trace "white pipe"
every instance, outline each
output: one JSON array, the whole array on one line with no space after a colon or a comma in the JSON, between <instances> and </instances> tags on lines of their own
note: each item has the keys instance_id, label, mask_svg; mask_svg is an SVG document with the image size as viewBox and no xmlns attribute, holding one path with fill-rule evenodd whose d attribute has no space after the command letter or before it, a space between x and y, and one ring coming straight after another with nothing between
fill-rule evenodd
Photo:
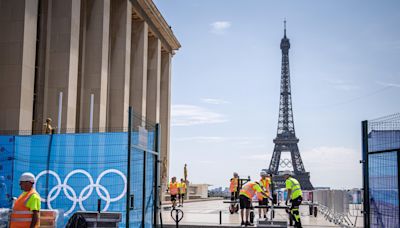
<instances>
[{"instance_id":1,"label":"white pipe","mask_svg":"<svg viewBox=\"0 0 400 228\"><path fill-rule=\"evenodd\" d=\"M58 115L58 127L57 131L59 135L61 133L61 129L62 113L62 108L63 96L63 92L60 92L59 95L59 100Z\"/></svg>"},{"instance_id":2,"label":"white pipe","mask_svg":"<svg viewBox=\"0 0 400 228\"><path fill-rule=\"evenodd\" d=\"M90 99L90 116L89 131L91 134L93 131L93 117L94 101L94 94L91 94Z\"/></svg>"}]
</instances>

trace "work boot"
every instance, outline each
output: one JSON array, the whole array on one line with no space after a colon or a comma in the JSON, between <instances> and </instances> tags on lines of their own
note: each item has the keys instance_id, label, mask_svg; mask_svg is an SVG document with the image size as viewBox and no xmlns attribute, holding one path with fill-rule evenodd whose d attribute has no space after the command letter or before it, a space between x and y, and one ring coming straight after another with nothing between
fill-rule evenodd
<instances>
[{"instance_id":1,"label":"work boot","mask_svg":"<svg viewBox=\"0 0 400 228\"><path fill-rule=\"evenodd\" d=\"M250 221L246 221L245 226L254 226L254 224L249 222Z\"/></svg>"},{"instance_id":2,"label":"work boot","mask_svg":"<svg viewBox=\"0 0 400 228\"><path fill-rule=\"evenodd\" d=\"M245 226L245 222L243 220L241 223L241 226Z\"/></svg>"}]
</instances>

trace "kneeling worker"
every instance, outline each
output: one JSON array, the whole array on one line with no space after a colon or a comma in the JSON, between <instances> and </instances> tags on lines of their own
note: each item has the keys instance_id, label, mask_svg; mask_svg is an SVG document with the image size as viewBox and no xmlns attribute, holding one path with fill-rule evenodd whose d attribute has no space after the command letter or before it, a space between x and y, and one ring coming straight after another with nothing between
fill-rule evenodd
<instances>
[{"instance_id":1,"label":"kneeling worker","mask_svg":"<svg viewBox=\"0 0 400 228\"><path fill-rule=\"evenodd\" d=\"M241 211L241 225L243 225L248 226L248 225L252 226L253 224L249 222L249 217L251 206L251 201L257 192L261 194L265 197L267 197L267 195L262 189L259 183L257 182L247 182L242 188L240 191L239 198L240 207ZM245 219L246 217L246 222L244 222L244 210L246 210L246 214Z\"/></svg>"},{"instance_id":2,"label":"kneeling worker","mask_svg":"<svg viewBox=\"0 0 400 228\"><path fill-rule=\"evenodd\" d=\"M302 199L302 192L300 184L296 179L291 176L291 171L284 171L283 174L285 179L286 179L285 183L287 191L287 195L286 204L287 205L290 198L291 205L290 209L290 213L292 217L295 222L294 226L297 228L301 228L302 227L300 217L299 206L301 205Z\"/></svg>"},{"instance_id":3,"label":"kneeling worker","mask_svg":"<svg viewBox=\"0 0 400 228\"><path fill-rule=\"evenodd\" d=\"M41 206L40 196L33 187L35 180L35 176L31 173L23 173L20 178L20 187L23 192L18 198L15 202L12 210L10 228L35 228L40 226L39 213Z\"/></svg>"}]
</instances>

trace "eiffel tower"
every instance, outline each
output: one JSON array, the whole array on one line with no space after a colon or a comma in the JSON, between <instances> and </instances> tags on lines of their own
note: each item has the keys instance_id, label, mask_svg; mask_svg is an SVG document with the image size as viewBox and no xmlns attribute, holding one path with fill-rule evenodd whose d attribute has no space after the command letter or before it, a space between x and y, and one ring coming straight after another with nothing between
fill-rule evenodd
<instances>
[{"instance_id":1,"label":"eiffel tower","mask_svg":"<svg viewBox=\"0 0 400 228\"><path fill-rule=\"evenodd\" d=\"M307 190L312 190L313 187L310 181L310 176L309 172L306 172L302 161L298 147L299 139L296 137L295 132L293 117L291 90L290 82L289 61L289 56L290 42L286 35L286 19L284 22L284 36L280 44L280 48L282 52L281 85L280 90L280 101L278 125L276 138L273 141L275 145L271 161L269 167L269 172L274 175L273 179L277 188L285 188L284 179L278 171L279 167L286 169L293 168L295 178L300 182L302 189ZM286 152L290 153L291 159L281 159L281 154Z\"/></svg>"}]
</instances>

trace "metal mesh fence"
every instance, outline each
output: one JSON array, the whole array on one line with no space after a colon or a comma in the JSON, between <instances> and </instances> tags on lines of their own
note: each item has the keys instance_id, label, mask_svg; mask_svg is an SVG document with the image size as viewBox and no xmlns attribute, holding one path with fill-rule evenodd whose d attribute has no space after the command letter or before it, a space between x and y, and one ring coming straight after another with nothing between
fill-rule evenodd
<instances>
[{"instance_id":1,"label":"metal mesh fence","mask_svg":"<svg viewBox=\"0 0 400 228\"><path fill-rule=\"evenodd\" d=\"M157 189L156 163L158 154L157 149L157 128L155 124L145 121L140 117L132 115L132 130L130 135L126 132L110 132L40 135L12 135L0 136L0 190L1 196L0 207L11 207L12 197L18 197L21 193L18 178L24 172L32 172L36 177L35 187L41 197L43 209L57 209L62 211L61 215L65 217L64 222L76 211L96 211L100 199L102 211L121 212L123 216L120 226L125 227L126 204L128 178L130 181L130 197L132 206L129 215L130 227L151 227L154 223L154 199ZM127 175L129 144L128 136L131 135L131 147L130 176Z\"/></svg>"},{"instance_id":2,"label":"metal mesh fence","mask_svg":"<svg viewBox=\"0 0 400 228\"><path fill-rule=\"evenodd\" d=\"M365 198L367 198L364 202L365 211L368 216L365 216L365 223L370 227L400 227L399 208L399 171L400 135L400 113L364 122L363 136L363 140L364 149L363 153L364 163L364 189L369 190L365 192Z\"/></svg>"}]
</instances>

